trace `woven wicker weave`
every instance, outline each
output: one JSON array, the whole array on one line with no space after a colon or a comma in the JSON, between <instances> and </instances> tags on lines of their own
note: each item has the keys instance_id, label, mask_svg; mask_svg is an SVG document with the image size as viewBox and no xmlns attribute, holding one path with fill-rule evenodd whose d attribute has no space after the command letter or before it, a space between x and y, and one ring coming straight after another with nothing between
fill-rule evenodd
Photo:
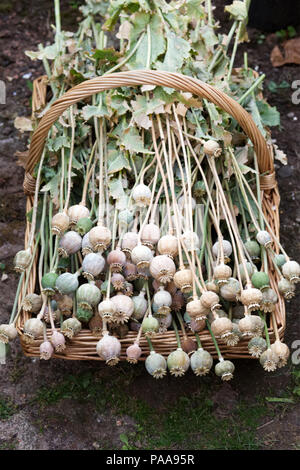
<instances>
[{"instance_id":1,"label":"woven wicker weave","mask_svg":"<svg viewBox=\"0 0 300 470\"><path fill-rule=\"evenodd\" d=\"M279 205L280 199L275 177L272 152L251 117L235 100L219 90L201 81L181 74L162 71L136 70L135 71L121 72L95 78L80 84L71 89L53 104L49 110L45 113L32 137L24 182L24 190L27 195L27 212L32 208L35 183L32 173L41 155L49 130L63 112L71 105L102 91L125 86L154 85L171 87L178 90L192 93L197 96L207 99L234 117L251 140L257 155L261 177L261 186L263 206L263 210L274 233L279 239ZM88 330L82 330L76 337L67 341L67 347L63 353L53 356L71 360L101 360L96 352L96 345L99 339ZM276 306L275 317L280 337L282 338L285 330L285 308L284 301L277 288L278 281L276 272L270 272L271 287L277 292L279 301ZM165 333L156 335L153 339L153 345L156 351L166 356L177 346L174 330ZM246 339L234 347L229 347L220 341L220 349L224 357L231 358L249 358ZM21 343L26 356L39 356L39 348L42 338L29 345L24 342L21 335ZM39 94L38 99L33 101L38 106L43 106L45 99L42 92L45 91L44 81L40 79L35 82L34 95ZM204 347L216 358L216 352L210 336L207 331L202 331L199 336ZM121 359L125 359L126 348L133 343L136 333L130 331L126 337L121 340L122 348ZM35 292L36 276L36 263L34 263L30 276L26 294ZM23 311L17 322L18 331L21 334L24 323L31 315ZM143 350L142 361L146 358L149 352L147 341L143 337L139 343ZM30 230L30 225L28 221L25 239L25 246L28 241ZM275 340L271 321L269 332L271 341ZM24 294L21 288L19 302ZM47 334L51 334L50 329Z\"/></svg>"}]
</instances>

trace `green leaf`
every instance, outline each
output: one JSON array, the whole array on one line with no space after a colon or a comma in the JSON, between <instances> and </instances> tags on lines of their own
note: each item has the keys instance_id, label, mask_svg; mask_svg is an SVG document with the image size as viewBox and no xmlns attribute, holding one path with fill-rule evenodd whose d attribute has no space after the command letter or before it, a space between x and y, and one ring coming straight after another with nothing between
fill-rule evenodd
<instances>
[{"instance_id":1,"label":"green leaf","mask_svg":"<svg viewBox=\"0 0 300 470\"><path fill-rule=\"evenodd\" d=\"M150 20L150 15L144 12L140 11L134 15L134 21L132 25L132 27L130 31L130 39L131 49L132 49L140 37L141 34L146 31L147 26ZM130 51L128 51L129 55Z\"/></svg>"},{"instance_id":2,"label":"green leaf","mask_svg":"<svg viewBox=\"0 0 300 470\"><path fill-rule=\"evenodd\" d=\"M280 124L280 114L275 107L270 106L269 104L263 101L257 101L257 106L260 113L260 116L262 121L264 125L269 126L279 126Z\"/></svg>"},{"instance_id":3,"label":"green leaf","mask_svg":"<svg viewBox=\"0 0 300 470\"><path fill-rule=\"evenodd\" d=\"M44 60L42 59L54 60L57 56L59 52L58 48L56 43L41 49L37 51L25 51L25 54L33 60Z\"/></svg>"},{"instance_id":4,"label":"green leaf","mask_svg":"<svg viewBox=\"0 0 300 470\"><path fill-rule=\"evenodd\" d=\"M125 195L125 193L121 182L120 179L116 178L111 178L113 179L109 179L108 184L109 188L109 192L110 196L114 199L119 199L124 197Z\"/></svg>"},{"instance_id":5,"label":"green leaf","mask_svg":"<svg viewBox=\"0 0 300 470\"><path fill-rule=\"evenodd\" d=\"M164 110L162 106L163 105L163 101L159 99L155 99L147 100L146 96L138 95L135 101L132 99L131 104L134 110L133 117L136 123L143 128L147 129L151 127L151 122L148 116L154 112L163 112Z\"/></svg>"},{"instance_id":6,"label":"green leaf","mask_svg":"<svg viewBox=\"0 0 300 470\"><path fill-rule=\"evenodd\" d=\"M88 121L90 118L95 117L110 117L109 111L104 103L102 103L101 107L92 105L87 105L82 108L82 115L84 119L84 120Z\"/></svg>"},{"instance_id":7,"label":"green leaf","mask_svg":"<svg viewBox=\"0 0 300 470\"><path fill-rule=\"evenodd\" d=\"M60 149L64 147L69 148L71 147L71 143L69 138L66 136L62 135L52 140L53 139L49 139L48 142L48 146L49 150L56 152Z\"/></svg>"},{"instance_id":8,"label":"green leaf","mask_svg":"<svg viewBox=\"0 0 300 470\"><path fill-rule=\"evenodd\" d=\"M122 153L117 150L109 150L108 153L108 174L112 174L120 171L125 168L130 171L131 167L127 157Z\"/></svg>"},{"instance_id":9,"label":"green leaf","mask_svg":"<svg viewBox=\"0 0 300 470\"><path fill-rule=\"evenodd\" d=\"M124 146L128 151L136 153L152 154L155 152L152 152L144 147L142 139L139 134L137 129L133 127L128 127L123 133L122 137L120 139L120 144Z\"/></svg>"},{"instance_id":10,"label":"green leaf","mask_svg":"<svg viewBox=\"0 0 300 470\"><path fill-rule=\"evenodd\" d=\"M225 11L230 13L232 17L236 20L240 21L244 21L247 17L248 16L247 12L246 3L242 1L240 1L234 0L232 4L225 7Z\"/></svg>"},{"instance_id":11,"label":"green leaf","mask_svg":"<svg viewBox=\"0 0 300 470\"><path fill-rule=\"evenodd\" d=\"M118 0L116 1L112 1L110 7L108 11L109 12L109 16L105 23L104 22L103 29L106 30L112 30L117 21L122 10L128 2L125 0Z\"/></svg>"},{"instance_id":12,"label":"green leaf","mask_svg":"<svg viewBox=\"0 0 300 470\"><path fill-rule=\"evenodd\" d=\"M270 92L275 93L277 91L278 85L277 86L276 82L272 81L270 81L267 86L268 86L268 88Z\"/></svg>"},{"instance_id":13,"label":"green leaf","mask_svg":"<svg viewBox=\"0 0 300 470\"><path fill-rule=\"evenodd\" d=\"M174 32L167 32L167 51L165 56L164 61L159 68L163 70L174 72L179 70L183 66L184 59L188 58L191 46L187 41L182 38L178 37Z\"/></svg>"},{"instance_id":14,"label":"green leaf","mask_svg":"<svg viewBox=\"0 0 300 470\"><path fill-rule=\"evenodd\" d=\"M151 7L148 1L146 0L139 0L138 4L139 3L141 7L141 8L147 12L150 12L151 11Z\"/></svg>"},{"instance_id":15,"label":"green leaf","mask_svg":"<svg viewBox=\"0 0 300 470\"><path fill-rule=\"evenodd\" d=\"M217 139L222 139L223 137L224 130L223 130L225 126L222 125L223 121L223 118L221 113L217 110L216 106L212 103L208 102L205 99L205 104L209 114L211 125L211 129L213 137Z\"/></svg>"},{"instance_id":16,"label":"green leaf","mask_svg":"<svg viewBox=\"0 0 300 470\"><path fill-rule=\"evenodd\" d=\"M127 63L130 68L137 68L139 69L147 67L147 63L149 44L147 26L149 23L150 47L150 65L154 64L158 57L164 53L166 48L166 42L163 34L163 30L160 18L156 13L151 17L147 14L141 13L136 15L137 25L133 28L131 36L132 47L134 47L133 41L136 43L142 33L147 31L139 45L136 53L131 60Z\"/></svg>"},{"instance_id":17,"label":"green leaf","mask_svg":"<svg viewBox=\"0 0 300 470\"><path fill-rule=\"evenodd\" d=\"M272 403L294 403L294 400L291 398L285 398L269 397L265 397L266 401Z\"/></svg>"},{"instance_id":18,"label":"green leaf","mask_svg":"<svg viewBox=\"0 0 300 470\"><path fill-rule=\"evenodd\" d=\"M118 116L121 116L125 114L130 108L124 96L118 94L110 97L108 95L107 99L107 103L112 110L116 112L117 112Z\"/></svg>"},{"instance_id":19,"label":"green leaf","mask_svg":"<svg viewBox=\"0 0 300 470\"><path fill-rule=\"evenodd\" d=\"M160 8L163 13L168 13L166 12L172 11L173 7L168 4L165 0L155 0L155 4Z\"/></svg>"},{"instance_id":20,"label":"green leaf","mask_svg":"<svg viewBox=\"0 0 300 470\"><path fill-rule=\"evenodd\" d=\"M172 94L168 93L167 94L166 87L163 87L157 86L153 92L154 99L158 99L165 103L165 104L169 104L173 103L178 100L179 100L179 92L173 90L172 88Z\"/></svg>"},{"instance_id":21,"label":"green leaf","mask_svg":"<svg viewBox=\"0 0 300 470\"><path fill-rule=\"evenodd\" d=\"M82 73L77 71L77 70L73 68L70 70L70 74L73 80L73 83L76 85L80 83L81 83L86 80L86 79Z\"/></svg>"},{"instance_id":22,"label":"green leaf","mask_svg":"<svg viewBox=\"0 0 300 470\"><path fill-rule=\"evenodd\" d=\"M248 166L243 164L239 164L239 168L240 168L242 173L245 174L249 173L247 172L251 172L255 174L256 174L256 171L252 168Z\"/></svg>"},{"instance_id":23,"label":"green leaf","mask_svg":"<svg viewBox=\"0 0 300 470\"><path fill-rule=\"evenodd\" d=\"M100 64L109 63L116 63L119 58L121 54L111 47L111 48L100 49L96 49L93 54L92 57L97 60Z\"/></svg>"},{"instance_id":24,"label":"green leaf","mask_svg":"<svg viewBox=\"0 0 300 470\"><path fill-rule=\"evenodd\" d=\"M187 0L186 4L187 8L187 15L193 18L197 17L199 19L204 17L205 11L203 5L203 0Z\"/></svg>"},{"instance_id":25,"label":"green leaf","mask_svg":"<svg viewBox=\"0 0 300 470\"><path fill-rule=\"evenodd\" d=\"M250 112L253 119L255 123L258 127L264 136L265 134L266 136L266 132L263 126L262 121L259 110L257 104L256 100L253 98L251 98L246 107L246 109Z\"/></svg>"},{"instance_id":26,"label":"green leaf","mask_svg":"<svg viewBox=\"0 0 300 470\"><path fill-rule=\"evenodd\" d=\"M294 394L298 396L300 396L300 386L296 386L293 390L293 394Z\"/></svg>"},{"instance_id":27,"label":"green leaf","mask_svg":"<svg viewBox=\"0 0 300 470\"><path fill-rule=\"evenodd\" d=\"M208 50L212 50L215 45L219 43L217 36L216 36L212 27L208 25L203 26L205 27L200 28L199 32L204 41L205 45Z\"/></svg>"},{"instance_id":28,"label":"green leaf","mask_svg":"<svg viewBox=\"0 0 300 470\"><path fill-rule=\"evenodd\" d=\"M120 438L121 442L122 442L127 445L129 444L128 439L128 438L125 434L121 433L123 434L120 434Z\"/></svg>"},{"instance_id":29,"label":"green leaf","mask_svg":"<svg viewBox=\"0 0 300 470\"><path fill-rule=\"evenodd\" d=\"M56 200L59 194L60 180L61 177L59 172L45 185L42 187L41 192L45 192L50 191L51 198Z\"/></svg>"},{"instance_id":30,"label":"green leaf","mask_svg":"<svg viewBox=\"0 0 300 470\"><path fill-rule=\"evenodd\" d=\"M81 170L83 166L74 156L73 154L72 163L72 168L79 170Z\"/></svg>"}]
</instances>

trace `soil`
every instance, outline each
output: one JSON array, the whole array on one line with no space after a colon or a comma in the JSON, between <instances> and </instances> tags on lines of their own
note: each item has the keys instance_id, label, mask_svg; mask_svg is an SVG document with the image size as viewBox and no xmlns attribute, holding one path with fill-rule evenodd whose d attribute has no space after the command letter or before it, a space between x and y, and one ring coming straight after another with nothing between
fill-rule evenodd
<instances>
[{"instance_id":1,"label":"soil","mask_svg":"<svg viewBox=\"0 0 300 470\"><path fill-rule=\"evenodd\" d=\"M24 170L17 164L16 151L26 151L28 135L21 135L14 127L15 116L28 116L30 112L30 81L44 73L40 62L33 62L24 54L24 50L35 50L37 45L51 40L53 16L51 0L10 1L6 0L0 4L0 79L6 83L6 105L0 105L1 118L0 123L0 259L4 275L0 276L0 323L7 321L13 304L17 281L12 269L12 260L15 253L23 247L25 220L25 199L22 187ZM17 408L17 412L1 423L0 436L0 448L35 449L92 449L108 443L113 448L120 448L120 433L130 433L134 425L131 417L118 417L108 409L102 413L69 398L41 412L38 404L32 401L42 385L48 387L59 382L68 374L77 374L86 370L104 375L108 373L102 364L78 363L60 360L45 362L24 357L16 341L1 370L0 396L9 397ZM288 166L276 163L277 174L281 197L281 239L283 245L292 258L300 260L300 135L299 131L300 105L293 105L291 84L300 77L300 67L293 64L273 69L270 59L270 52L278 40L276 34L269 34L260 42L262 32L250 28L249 32L250 42L240 46L236 66L242 65L243 51L247 50L249 65L266 74L264 93L270 104L277 107L281 114L281 126L271 132L277 144L288 156ZM270 374L265 373L256 361L237 362L235 377L231 383L219 389L213 398L216 414L221 417L230 412L236 402L242 398L251 402L258 396L280 397L292 386L291 365ZM191 395L199 389L199 379L190 374L180 380L169 378L157 384L139 365L135 380L125 385L131 398L143 397L149 404L162 413L169 403L186 394ZM288 405L284 413L279 413L271 420L262 422L256 431L263 449L299 449L299 404ZM287 306L287 323L286 342L291 348L294 340L300 339L299 319L299 293ZM74 29L79 12L73 7L83 2L61 0L63 28ZM224 1L214 1L217 16L225 27L229 17L223 14ZM290 86L271 93L268 87L270 81L279 84L285 80ZM212 377L204 380L217 383L216 378Z\"/></svg>"}]
</instances>

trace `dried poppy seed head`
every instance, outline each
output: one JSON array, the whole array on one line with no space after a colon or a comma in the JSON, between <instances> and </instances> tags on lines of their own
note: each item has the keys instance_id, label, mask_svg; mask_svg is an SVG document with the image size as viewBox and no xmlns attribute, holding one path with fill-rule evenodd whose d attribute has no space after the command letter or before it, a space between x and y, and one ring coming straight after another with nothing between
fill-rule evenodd
<instances>
[{"instance_id":1,"label":"dried poppy seed head","mask_svg":"<svg viewBox=\"0 0 300 470\"><path fill-rule=\"evenodd\" d=\"M40 346L40 359L45 360L49 360L52 356L54 352L54 349L50 341L44 341Z\"/></svg>"},{"instance_id":2,"label":"dried poppy seed head","mask_svg":"<svg viewBox=\"0 0 300 470\"><path fill-rule=\"evenodd\" d=\"M219 144L215 141L210 139L211 140L206 141L203 146L203 150L205 154L211 157L218 157L221 155L222 151L222 150Z\"/></svg>"},{"instance_id":3,"label":"dried poppy seed head","mask_svg":"<svg viewBox=\"0 0 300 470\"><path fill-rule=\"evenodd\" d=\"M159 282L163 284L169 283L173 278L176 271L176 267L172 259L165 255L158 255L153 258L150 264L149 270L152 276Z\"/></svg>"},{"instance_id":4,"label":"dried poppy seed head","mask_svg":"<svg viewBox=\"0 0 300 470\"><path fill-rule=\"evenodd\" d=\"M267 349L267 344L265 339L261 337L254 337L249 341L248 346L248 350L252 357L259 358L263 352Z\"/></svg>"},{"instance_id":5,"label":"dried poppy seed head","mask_svg":"<svg viewBox=\"0 0 300 470\"><path fill-rule=\"evenodd\" d=\"M160 255L164 255L168 256L172 259L176 257L178 253L178 240L174 235L168 234L160 238L158 242L157 248Z\"/></svg>"},{"instance_id":6,"label":"dried poppy seed head","mask_svg":"<svg viewBox=\"0 0 300 470\"><path fill-rule=\"evenodd\" d=\"M75 226L80 219L89 217L89 210L82 204L72 205L68 210L68 214L71 226L72 225Z\"/></svg>"},{"instance_id":7,"label":"dried poppy seed head","mask_svg":"<svg viewBox=\"0 0 300 470\"><path fill-rule=\"evenodd\" d=\"M70 221L68 214L65 212L59 212L53 216L51 223L52 231L53 234L60 236L62 236L67 229L68 229Z\"/></svg>"},{"instance_id":8,"label":"dried poppy seed head","mask_svg":"<svg viewBox=\"0 0 300 470\"><path fill-rule=\"evenodd\" d=\"M31 257L32 257L30 248L28 248L28 249L17 252L14 258L14 268L16 272L23 273L28 267L31 261Z\"/></svg>"},{"instance_id":9,"label":"dried poppy seed head","mask_svg":"<svg viewBox=\"0 0 300 470\"><path fill-rule=\"evenodd\" d=\"M111 233L110 229L104 226L99 225L97 226L92 228L89 233L89 241L93 249L94 250L101 253L108 247L111 241Z\"/></svg>"},{"instance_id":10,"label":"dried poppy seed head","mask_svg":"<svg viewBox=\"0 0 300 470\"><path fill-rule=\"evenodd\" d=\"M300 266L296 261L292 261L290 260L285 263L282 267L282 272L285 278L286 278L293 284L300 282Z\"/></svg>"},{"instance_id":11,"label":"dried poppy seed head","mask_svg":"<svg viewBox=\"0 0 300 470\"><path fill-rule=\"evenodd\" d=\"M183 268L178 271L174 274L174 282L176 286L176 287L180 289L182 293L186 293L191 292L192 288L193 277L191 269L187 269Z\"/></svg>"},{"instance_id":12,"label":"dried poppy seed head","mask_svg":"<svg viewBox=\"0 0 300 470\"><path fill-rule=\"evenodd\" d=\"M11 324L4 324L0 325L0 342L6 344L13 340L17 337L18 333L13 323L9 323Z\"/></svg>"},{"instance_id":13,"label":"dried poppy seed head","mask_svg":"<svg viewBox=\"0 0 300 470\"><path fill-rule=\"evenodd\" d=\"M274 352L273 352L271 348L269 348L261 354L260 359L260 363L264 369L265 370L269 372L275 371L277 367L279 360L278 355Z\"/></svg>"}]
</instances>

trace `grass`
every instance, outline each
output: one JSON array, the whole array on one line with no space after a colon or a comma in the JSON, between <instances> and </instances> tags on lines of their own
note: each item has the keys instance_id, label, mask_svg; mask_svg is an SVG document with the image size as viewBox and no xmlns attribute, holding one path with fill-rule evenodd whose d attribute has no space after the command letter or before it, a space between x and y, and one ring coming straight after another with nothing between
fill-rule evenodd
<instances>
[{"instance_id":1,"label":"grass","mask_svg":"<svg viewBox=\"0 0 300 470\"><path fill-rule=\"evenodd\" d=\"M220 419L214 415L214 404L208 397L214 392L209 385L202 384L200 391L189 396L183 396L161 409L151 406L141 398L132 397L128 399L129 392L127 387L133 379L135 373L130 374L124 365L126 376L124 387L124 375L120 373L104 378L91 373L85 373L78 376L70 375L61 382L51 387L43 387L39 390L35 400L42 407L53 405L61 400L71 398L82 403L92 403L98 412L109 409L117 416L130 416L136 424L135 432L120 435L120 448L127 449L204 449L249 450L259 449L260 445L256 437L256 428L262 418L272 414L272 405L266 405L263 399L251 404L241 401L232 412L230 416ZM159 406L159 396L157 400Z\"/></svg>"},{"instance_id":2,"label":"grass","mask_svg":"<svg viewBox=\"0 0 300 470\"><path fill-rule=\"evenodd\" d=\"M0 397L0 421L3 420L9 419L16 411L17 407L13 404L13 402L5 397L1 396Z\"/></svg>"},{"instance_id":3,"label":"grass","mask_svg":"<svg viewBox=\"0 0 300 470\"><path fill-rule=\"evenodd\" d=\"M300 396L300 366L298 365L299 366L295 366L292 371L293 384L293 388L292 392L295 396L299 398Z\"/></svg>"},{"instance_id":4,"label":"grass","mask_svg":"<svg viewBox=\"0 0 300 470\"><path fill-rule=\"evenodd\" d=\"M16 450L16 446L17 444L15 440L9 440L11 441L7 441L0 443L0 451L5 450Z\"/></svg>"},{"instance_id":5,"label":"grass","mask_svg":"<svg viewBox=\"0 0 300 470\"><path fill-rule=\"evenodd\" d=\"M0 13L7 13L13 10L13 3L10 1L5 1L5 0L0 3Z\"/></svg>"}]
</instances>

